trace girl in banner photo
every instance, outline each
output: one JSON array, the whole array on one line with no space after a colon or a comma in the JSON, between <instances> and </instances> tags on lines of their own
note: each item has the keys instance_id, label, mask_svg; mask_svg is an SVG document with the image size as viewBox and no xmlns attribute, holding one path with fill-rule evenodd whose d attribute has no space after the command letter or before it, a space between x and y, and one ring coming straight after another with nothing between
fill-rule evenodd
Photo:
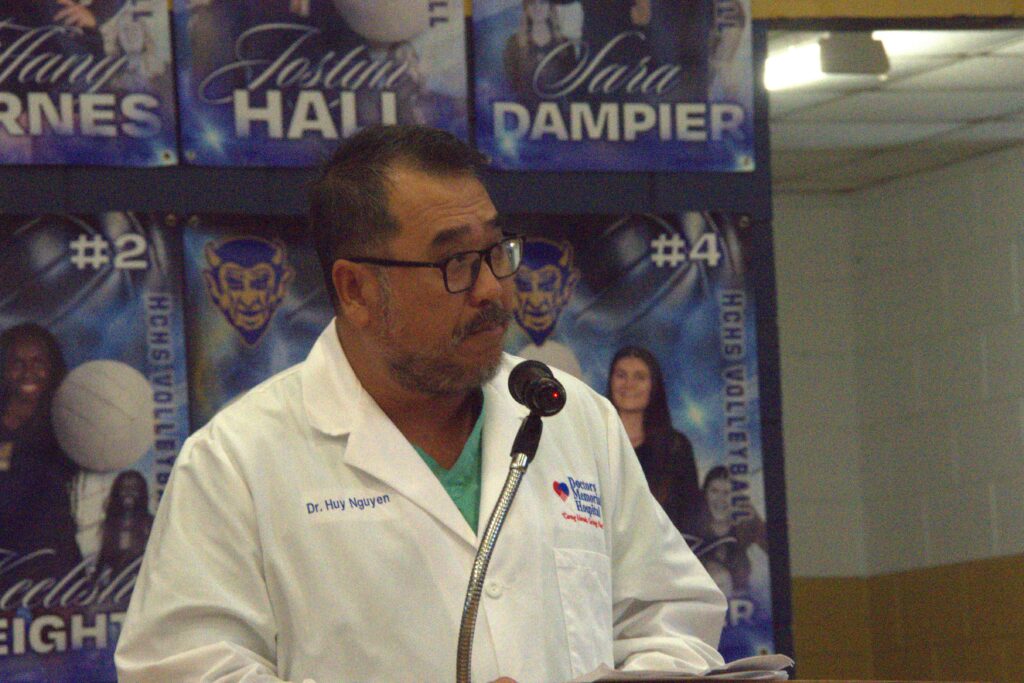
<instances>
[{"instance_id":1,"label":"girl in banner photo","mask_svg":"<svg viewBox=\"0 0 1024 683\"><path fill-rule=\"evenodd\" d=\"M740 508L734 507L730 501L731 487L728 471L723 465L712 467L705 477L702 489L705 503L701 524L701 544L694 550L725 595L731 597L748 592L751 585L752 565L749 552L755 545L767 552L765 523L749 503Z\"/></svg>"},{"instance_id":2,"label":"girl in banner photo","mask_svg":"<svg viewBox=\"0 0 1024 683\"><path fill-rule=\"evenodd\" d=\"M100 549L96 564L101 580L113 580L144 552L154 518L148 508L148 486L142 474L134 470L126 470L119 473L112 486L106 505L106 515L102 527Z\"/></svg>"},{"instance_id":3,"label":"girl in banner photo","mask_svg":"<svg viewBox=\"0 0 1024 683\"><path fill-rule=\"evenodd\" d=\"M697 475L692 445L686 436L672 427L663 376L659 363L649 350L635 346L628 346L617 350L610 367L607 395L619 413L654 495L678 529L689 539L697 539L702 517L700 513L702 497L697 482Z\"/></svg>"},{"instance_id":4,"label":"girl in banner photo","mask_svg":"<svg viewBox=\"0 0 1024 683\"><path fill-rule=\"evenodd\" d=\"M60 448L51 428L51 405L54 393L66 371L64 358L56 339L49 331L34 323L23 323L10 328L0 336L0 366L3 370L0 387L0 558L32 556L18 567L18 578L59 579L82 559L75 538L75 526L70 508L69 485L77 469Z\"/></svg>"},{"instance_id":5,"label":"girl in banner photo","mask_svg":"<svg viewBox=\"0 0 1024 683\"><path fill-rule=\"evenodd\" d=\"M568 38L563 34L556 7L549 0L524 0L518 30L508 38L502 57L506 76L517 98L523 102L530 103L538 101L539 97L533 86L535 71L546 55L568 42ZM575 50L561 50L548 68L550 72L561 74L566 73L572 68Z\"/></svg>"}]
</instances>

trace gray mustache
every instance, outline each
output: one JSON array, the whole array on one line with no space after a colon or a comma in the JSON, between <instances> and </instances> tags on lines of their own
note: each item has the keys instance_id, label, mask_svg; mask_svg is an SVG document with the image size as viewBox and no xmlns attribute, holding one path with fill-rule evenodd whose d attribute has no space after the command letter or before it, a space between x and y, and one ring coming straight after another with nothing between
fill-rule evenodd
<instances>
[{"instance_id":1,"label":"gray mustache","mask_svg":"<svg viewBox=\"0 0 1024 683\"><path fill-rule=\"evenodd\" d=\"M482 311L473 319L457 332L454 339L455 343L457 343L471 335L491 327L508 324L512 318L511 312L497 305L491 305Z\"/></svg>"}]
</instances>

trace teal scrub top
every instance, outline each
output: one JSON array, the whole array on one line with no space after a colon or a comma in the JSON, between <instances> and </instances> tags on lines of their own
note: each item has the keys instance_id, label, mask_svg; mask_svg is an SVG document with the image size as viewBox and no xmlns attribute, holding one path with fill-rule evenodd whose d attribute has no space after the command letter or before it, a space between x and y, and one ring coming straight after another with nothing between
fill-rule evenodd
<instances>
[{"instance_id":1,"label":"teal scrub top","mask_svg":"<svg viewBox=\"0 0 1024 683\"><path fill-rule=\"evenodd\" d=\"M455 463L450 470L446 470L424 451L414 444L414 448L441 483L475 534L478 528L481 480L482 431L484 419L484 410L482 406L480 413L468 439Z\"/></svg>"}]
</instances>

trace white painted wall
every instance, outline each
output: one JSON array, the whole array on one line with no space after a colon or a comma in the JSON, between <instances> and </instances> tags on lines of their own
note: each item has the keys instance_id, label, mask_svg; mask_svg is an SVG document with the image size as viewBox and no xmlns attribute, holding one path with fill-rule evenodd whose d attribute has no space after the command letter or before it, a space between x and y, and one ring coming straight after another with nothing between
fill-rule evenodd
<instances>
[{"instance_id":1,"label":"white painted wall","mask_svg":"<svg viewBox=\"0 0 1024 683\"><path fill-rule=\"evenodd\" d=\"M793 576L854 576L866 573L866 563L855 352L856 333L852 215L848 201L824 196L808 198L776 198L774 227L780 344L782 404L791 563Z\"/></svg>"},{"instance_id":2,"label":"white painted wall","mask_svg":"<svg viewBox=\"0 0 1024 683\"><path fill-rule=\"evenodd\" d=\"M890 184L853 197L852 211L858 218L854 236L855 280L866 283L869 294L859 304L858 384L863 398L860 407L868 564L872 574L1024 552L1024 333L1024 311L1021 306L1021 248L1024 243L1024 149L1017 148Z\"/></svg>"},{"instance_id":3,"label":"white painted wall","mask_svg":"<svg viewBox=\"0 0 1024 683\"><path fill-rule=\"evenodd\" d=\"M775 207L775 223L784 424L793 575L799 576L844 576L873 574L1024 552L1024 281L1024 148L1016 148L848 196L778 197Z\"/></svg>"}]
</instances>

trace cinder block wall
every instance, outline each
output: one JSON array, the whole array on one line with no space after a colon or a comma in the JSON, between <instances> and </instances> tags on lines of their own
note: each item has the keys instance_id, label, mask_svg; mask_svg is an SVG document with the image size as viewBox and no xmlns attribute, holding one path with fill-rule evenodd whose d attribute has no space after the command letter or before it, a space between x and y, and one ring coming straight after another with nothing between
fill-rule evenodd
<instances>
[{"instance_id":1,"label":"cinder block wall","mask_svg":"<svg viewBox=\"0 0 1024 683\"><path fill-rule=\"evenodd\" d=\"M1024 148L1015 148L852 195L776 196L775 221L784 425L793 579L794 634L801 677L953 678L1020 683L1024 672L1024 412Z\"/></svg>"}]
</instances>

